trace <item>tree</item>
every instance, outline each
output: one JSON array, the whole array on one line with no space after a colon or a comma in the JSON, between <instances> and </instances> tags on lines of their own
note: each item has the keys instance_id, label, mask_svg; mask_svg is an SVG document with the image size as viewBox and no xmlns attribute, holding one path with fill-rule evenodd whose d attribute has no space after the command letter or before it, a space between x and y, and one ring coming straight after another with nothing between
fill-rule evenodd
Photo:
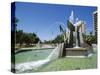
<instances>
[{"instance_id":1,"label":"tree","mask_svg":"<svg viewBox=\"0 0 100 75\"><path fill-rule=\"evenodd\" d=\"M97 43L97 39L96 36L92 35L87 35L83 34L83 40L90 45L91 45L95 43L96 44Z\"/></svg>"},{"instance_id":2,"label":"tree","mask_svg":"<svg viewBox=\"0 0 100 75\"><path fill-rule=\"evenodd\" d=\"M63 36L65 35L57 35L57 36L53 41L52 39L52 43L60 43L64 42L64 37Z\"/></svg>"},{"instance_id":3,"label":"tree","mask_svg":"<svg viewBox=\"0 0 100 75\"><path fill-rule=\"evenodd\" d=\"M17 24L19 21L19 19L15 17L14 16L13 23L15 31L17 31Z\"/></svg>"},{"instance_id":4,"label":"tree","mask_svg":"<svg viewBox=\"0 0 100 75\"><path fill-rule=\"evenodd\" d=\"M38 43L39 40L40 42L40 40L35 33L27 33L22 31L24 30L17 30L16 33L16 44L20 43L18 44L20 44L20 47L23 43L27 45L28 46L33 44L34 43Z\"/></svg>"},{"instance_id":5,"label":"tree","mask_svg":"<svg viewBox=\"0 0 100 75\"><path fill-rule=\"evenodd\" d=\"M16 32L16 43L19 43L20 45L21 46L23 42L23 36L24 38L23 34L23 30L19 30L17 31Z\"/></svg>"}]
</instances>

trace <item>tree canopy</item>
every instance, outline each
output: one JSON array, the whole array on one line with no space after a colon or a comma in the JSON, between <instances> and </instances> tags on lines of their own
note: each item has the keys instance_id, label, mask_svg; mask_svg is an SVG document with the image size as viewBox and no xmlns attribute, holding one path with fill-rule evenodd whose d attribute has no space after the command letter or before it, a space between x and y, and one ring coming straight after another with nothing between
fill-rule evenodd
<instances>
[{"instance_id":1,"label":"tree canopy","mask_svg":"<svg viewBox=\"0 0 100 75\"><path fill-rule=\"evenodd\" d=\"M17 30L16 33L16 44L20 43L18 44L22 45L23 44L29 45L34 44L39 42L37 41L40 41L39 37L33 32L34 33L27 33L22 31L24 30Z\"/></svg>"}]
</instances>

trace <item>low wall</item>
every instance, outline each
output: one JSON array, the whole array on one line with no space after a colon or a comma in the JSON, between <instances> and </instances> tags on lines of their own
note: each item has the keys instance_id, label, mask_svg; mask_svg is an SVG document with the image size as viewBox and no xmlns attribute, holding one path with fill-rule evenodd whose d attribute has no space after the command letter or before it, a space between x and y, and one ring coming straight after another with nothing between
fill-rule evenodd
<instances>
[{"instance_id":1,"label":"low wall","mask_svg":"<svg viewBox=\"0 0 100 75\"><path fill-rule=\"evenodd\" d=\"M88 56L88 54L89 54L87 49L85 48L68 48L64 49L66 50L66 56Z\"/></svg>"}]
</instances>

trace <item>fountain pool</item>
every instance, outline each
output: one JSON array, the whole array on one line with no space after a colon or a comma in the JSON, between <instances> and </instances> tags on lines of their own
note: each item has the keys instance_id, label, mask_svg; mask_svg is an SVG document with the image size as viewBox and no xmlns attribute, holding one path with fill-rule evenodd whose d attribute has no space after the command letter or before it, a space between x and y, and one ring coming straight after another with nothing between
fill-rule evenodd
<instances>
[{"instance_id":1,"label":"fountain pool","mask_svg":"<svg viewBox=\"0 0 100 75\"><path fill-rule=\"evenodd\" d=\"M35 50L26 52L17 53L15 57L17 61L15 62L21 61L21 63L17 63L15 66L16 71L17 73L29 70L36 69L39 67L40 67L45 64L51 61L52 60L57 59L59 56L63 48L63 44L64 43L60 44L54 49L45 49L47 50L42 49L41 51L41 49L37 50L39 49ZM24 62L23 60L24 57Z\"/></svg>"},{"instance_id":2,"label":"fountain pool","mask_svg":"<svg viewBox=\"0 0 100 75\"><path fill-rule=\"evenodd\" d=\"M48 58L48 55L52 52L53 48L46 48L44 49L31 49L30 51L30 49L26 51L26 50L15 54L15 59L16 59L15 63L17 64L27 62L35 61L45 59L47 56Z\"/></svg>"}]
</instances>

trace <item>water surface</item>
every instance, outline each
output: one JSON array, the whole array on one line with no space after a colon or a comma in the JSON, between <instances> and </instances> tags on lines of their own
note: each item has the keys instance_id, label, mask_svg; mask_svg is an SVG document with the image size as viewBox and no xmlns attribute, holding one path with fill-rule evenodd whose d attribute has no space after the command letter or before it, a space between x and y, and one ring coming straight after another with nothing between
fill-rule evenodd
<instances>
[{"instance_id":1,"label":"water surface","mask_svg":"<svg viewBox=\"0 0 100 75\"><path fill-rule=\"evenodd\" d=\"M16 64L21 63L33 61L42 60L40 59L45 59L47 56L48 58L48 56L52 51L54 49L35 49L33 50L29 51L31 50L27 51L18 53L15 55L15 62Z\"/></svg>"}]
</instances>

